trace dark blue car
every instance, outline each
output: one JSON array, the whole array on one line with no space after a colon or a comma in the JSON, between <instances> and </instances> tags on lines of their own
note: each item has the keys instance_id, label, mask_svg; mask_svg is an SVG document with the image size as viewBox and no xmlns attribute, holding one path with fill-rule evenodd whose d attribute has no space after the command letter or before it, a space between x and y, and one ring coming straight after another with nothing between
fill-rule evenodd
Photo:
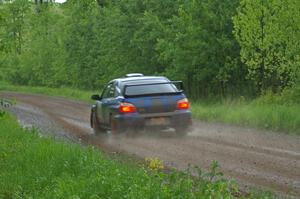
<instances>
[{"instance_id":1,"label":"dark blue car","mask_svg":"<svg viewBox=\"0 0 300 199\"><path fill-rule=\"evenodd\" d=\"M129 74L122 78L114 79L108 83L101 95L93 95L92 99L97 101L92 107L91 114L91 125L94 130L95 134L101 133L109 130L113 133L130 132L137 132L145 128L151 128L160 129L173 128L178 135L185 135L188 131L192 122L191 117L191 113L189 109L189 102L182 89L182 82L178 81L171 81L165 77L151 76L144 76L138 73ZM181 89L177 89L180 85Z\"/></svg>"}]
</instances>

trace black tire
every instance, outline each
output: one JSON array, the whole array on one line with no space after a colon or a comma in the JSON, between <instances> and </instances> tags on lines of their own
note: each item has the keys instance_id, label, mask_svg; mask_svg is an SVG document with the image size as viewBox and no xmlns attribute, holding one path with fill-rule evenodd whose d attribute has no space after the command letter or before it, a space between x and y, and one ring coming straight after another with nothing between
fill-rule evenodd
<instances>
[{"instance_id":1,"label":"black tire","mask_svg":"<svg viewBox=\"0 0 300 199\"><path fill-rule=\"evenodd\" d=\"M133 138L138 137L138 136L140 133L142 129L141 127L129 127L131 128L127 128L126 131L126 136L130 138Z\"/></svg>"},{"instance_id":2,"label":"black tire","mask_svg":"<svg viewBox=\"0 0 300 199\"><path fill-rule=\"evenodd\" d=\"M117 124L116 120L113 119L112 114L110 117L110 130L112 135L114 135L114 136L119 134L120 133L120 129L118 125Z\"/></svg>"},{"instance_id":3,"label":"black tire","mask_svg":"<svg viewBox=\"0 0 300 199\"><path fill-rule=\"evenodd\" d=\"M177 136L182 137L186 136L188 133L190 129L188 126L184 126L186 127L175 127L175 132Z\"/></svg>"},{"instance_id":4,"label":"black tire","mask_svg":"<svg viewBox=\"0 0 300 199\"><path fill-rule=\"evenodd\" d=\"M101 126L99 122L95 113L96 112L92 112L91 119L91 124L94 131L94 134L97 135L105 133L105 131Z\"/></svg>"}]
</instances>

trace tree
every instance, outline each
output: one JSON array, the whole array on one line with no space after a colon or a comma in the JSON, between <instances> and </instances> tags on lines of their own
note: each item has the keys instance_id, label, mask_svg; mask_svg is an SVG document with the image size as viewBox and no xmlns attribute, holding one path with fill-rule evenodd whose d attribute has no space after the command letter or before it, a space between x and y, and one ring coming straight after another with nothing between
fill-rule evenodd
<instances>
[{"instance_id":1,"label":"tree","mask_svg":"<svg viewBox=\"0 0 300 199\"><path fill-rule=\"evenodd\" d=\"M16 0L14 1L4 1L4 3L0 5L0 68L1 72L0 79L8 79L12 77L6 74L8 74L15 70L14 67L18 64L19 60L19 56L20 56L23 50L23 46L26 35L26 18L30 7L30 3L26 0Z\"/></svg>"},{"instance_id":2,"label":"tree","mask_svg":"<svg viewBox=\"0 0 300 199\"><path fill-rule=\"evenodd\" d=\"M5 21L6 27L6 36L11 46L10 46L13 51L18 54L21 54L24 35L23 31L25 27L25 18L27 13L29 9L29 5L30 5L28 0L16 0L6 5L8 8L6 22Z\"/></svg>"},{"instance_id":3,"label":"tree","mask_svg":"<svg viewBox=\"0 0 300 199\"><path fill-rule=\"evenodd\" d=\"M49 3L50 4L41 4L37 5L39 11L33 11L30 16L30 22L28 25L31 31L27 41L25 45L26 49L21 56L22 62L19 67L19 81L20 79L32 85L49 86L58 86L62 84L67 84L68 80L65 66L64 68L65 58L65 52L63 40L64 32L60 27L64 25L64 16L57 11L57 7L53 4Z\"/></svg>"},{"instance_id":4,"label":"tree","mask_svg":"<svg viewBox=\"0 0 300 199\"><path fill-rule=\"evenodd\" d=\"M238 1L233 1L229 0L223 1L196 0L183 3L178 10L178 15L174 15L166 29L166 37L159 40L157 47L160 53L160 58L167 66L166 74L177 79L183 79L187 85L187 89L191 96L195 97L206 96L215 93L220 93L223 95L229 91L230 86L239 85L238 83L245 80L243 78L244 74L243 65L239 63L239 49L237 44L234 40L232 33L232 26L231 18L234 14Z\"/></svg>"},{"instance_id":5,"label":"tree","mask_svg":"<svg viewBox=\"0 0 300 199\"><path fill-rule=\"evenodd\" d=\"M299 0L289 0L285 1L279 0L242 0L238 9L238 13L234 18L234 34L241 47L241 51L240 53L242 61L247 65L249 73L249 77L254 80L257 86L258 93L262 93L266 90L270 89L275 92L279 92L284 88L291 85L295 82L297 70L299 70L300 65L300 18L299 14L300 8Z\"/></svg>"},{"instance_id":6,"label":"tree","mask_svg":"<svg viewBox=\"0 0 300 199\"><path fill-rule=\"evenodd\" d=\"M76 0L72 1L67 1L68 5L65 10L65 14L67 15L66 28L66 36L64 42L65 47L67 55L66 59L66 63L67 72L68 76L71 81L71 85L76 87L83 88L94 88L101 76L102 71L101 70L99 61L98 56L101 50L101 45L98 41L94 32L95 22L97 16L99 11L98 9L99 7L96 1L92 0Z\"/></svg>"}]
</instances>

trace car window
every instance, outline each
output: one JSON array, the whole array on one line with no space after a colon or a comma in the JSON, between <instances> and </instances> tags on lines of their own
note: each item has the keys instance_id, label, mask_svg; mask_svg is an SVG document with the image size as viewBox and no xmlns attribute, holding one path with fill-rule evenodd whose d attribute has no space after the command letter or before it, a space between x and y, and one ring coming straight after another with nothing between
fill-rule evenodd
<instances>
[{"instance_id":1,"label":"car window","mask_svg":"<svg viewBox=\"0 0 300 199\"><path fill-rule=\"evenodd\" d=\"M112 98L116 97L116 90L114 85L113 84L109 84L105 89L103 92L102 97L103 99L108 98Z\"/></svg>"},{"instance_id":2,"label":"car window","mask_svg":"<svg viewBox=\"0 0 300 199\"><path fill-rule=\"evenodd\" d=\"M162 93L160 94L167 93L174 93L178 92L178 91L174 84L160 84L156 85L149 85L133 86L127 87L126 92L125 94L129 96L134 95L142 95L153 94L157 94Z\"/></svg>"},{"instance_id":3,"label":"car window","mask_svg":"<svg viewBox=\"0 0 300 199\"><path fill-rule=\"evenodd\" d=\"M141 80L131 81L125 82L121 85L123 89L123 93L127 96L146 95L156 94L175 93L179 91L176 86L172 83L164 79L159 79L155 80L151 79L149 80ZM128 86L125 90L125 85L129 85Z\"/></svg>"},{"instance_id":4,"label":"car window","mask_svg":"<svg viewBox=\"0 0 300 199\"><path fill-rule=\"evenodd\" d=\"M122 95L121 94L121 90L117 85L115 88L115 97Z\"/></svg>"},{"instance_id":5,"label":"car window","mask_svg":"<svg viewBox=\"0 0 300 199\"><path fill-rule=\"evenodd\" d=\"M115 96L115 86L113 85L112 84L109 90L108 97L110 98L114 98Z\"/></svg>"},{"instance_id":6,"label":"car window","mask_svg":"<svg viewBox=\"0 0 300 199\"><path fill-rule=\"evenodd\" d=\"M104 90L102 94L102 98L104 99L105 98L109 98L110 97L110 93L111 87L114 85L110 84L104 89Z\"/></svg>"}]
</instances>

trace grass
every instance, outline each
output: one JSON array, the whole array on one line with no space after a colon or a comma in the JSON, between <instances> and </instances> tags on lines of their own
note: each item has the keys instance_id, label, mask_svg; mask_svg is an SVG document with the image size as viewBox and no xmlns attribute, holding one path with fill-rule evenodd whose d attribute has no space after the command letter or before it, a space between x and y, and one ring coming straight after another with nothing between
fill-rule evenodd
<instances>
[{"instance_id":1,"label":"grass","mask_svg":"<svg viewBox=\"0 0 300 199\"><path fill-rule=\"evenodd\" d=\"M13 198L85 198L163 198L235 198L272 198L273 196L269 194L253 194L245 196L241 196L237 191L236 186L230 182L222 178L222 174L217 171L217 164L214 163L210 171L206 173L198 169L199 173L199 177L192 177L190 172L179 172L175 171L168 173L161 172L159 168L151 171L143 166L135 166L123 164L113 159L108 157L92 147L83 147L79 145L61 142L50 138L40 136L35 130L23 129L18 125L16 120L6 113L0 120L0 198L4 198L8 199Z\"/></svg>"},{"instance_id":2,"label":"grass","mask_svg":"<svg viewBox=\"0 0 300 199\"><path fill-rule=\"evenodd\" d=\"M232 100L221 102L210 103L204 102L193 102L191 108L194 118L206 121L215 122L220 122L224 123L270 130L282 133L300 135L300 105L293 102L289 103L283 103L292 97L285 99L275 98L272 96L266 96L268 97L261 98L248 102L243 99ZM22 92L43 94L53 96L59 96L71 99L79 100L91 103L90 96L97 92L66 88L51 88L39 87L19 86L15 86L4 82L0 82L0 90L15 91ZM295 100L299 99L296 95ZM278 99L281 101L275 101Z\"/></svg>"},{"instance_id":3,"label":"grass","mask_svg":"<svg viewBox=\"0 0 300 199\"><path fill-rule=\"evenodd\" d=\"M184 172L174 171L162 172L163 162L155 158L147 158L148 166L143 165L127 164L122 161L111 158L90 146L88 147L83 147L77 144L66 143L46 137L41 137L36 130L21 128L13 117L2 111L0 107L0 198L10 199L11 198L229 198L274 198L275 196L270 193L255 192L245 195L239 193L235 184L222 178L223 174L217 171L218 166L216 162L213 163L210 172L205 172L198 168L193 168ZM88 101L89 92L64 88L58 89L54 89L31 87L22 87L0 84L0 90L10 90L22 92L37 93L65 97L71 99L76 99ZM199 172L197 177L191 174L193 172ZM200 104L194 107L200 107Z\"/></svg>"},{"instance_id":4,"label":"grass","mask_svg":"<svg viewBox=\"0 0 300 199\"><path fill-rule=\"evenodd\" d=\"M86 102L92 102L90 99L92 94L96 94L97 92L95 91L87 91L76 89L63 87L59 88L36 87L26 86L12 85L8 83L0 81L0 91L12 91L28 93L33 93L46 95L53 96L58 96L63 97L69 99L78 100ZM99 91L98 91L99 94L101 92Z\"/></svg>"},{"instance_id":5,"label":"grass","mask_svg":"<svg viewBox=\"0 0 300 199\"><path fill-rule=\"evenodd\" d=\"M192 104L192 112L194 117L203 120L208 121L221 122L229 124L233 124L242 126L259 128L262 129L266 129L278 132L292 134L300 135L300 106L296 104L283 105L277 104L265 104L257 103L255 100L251 102L227 102L210 104L208 103L201 103L197 102Z\"/></svg>"}]
</instances>

